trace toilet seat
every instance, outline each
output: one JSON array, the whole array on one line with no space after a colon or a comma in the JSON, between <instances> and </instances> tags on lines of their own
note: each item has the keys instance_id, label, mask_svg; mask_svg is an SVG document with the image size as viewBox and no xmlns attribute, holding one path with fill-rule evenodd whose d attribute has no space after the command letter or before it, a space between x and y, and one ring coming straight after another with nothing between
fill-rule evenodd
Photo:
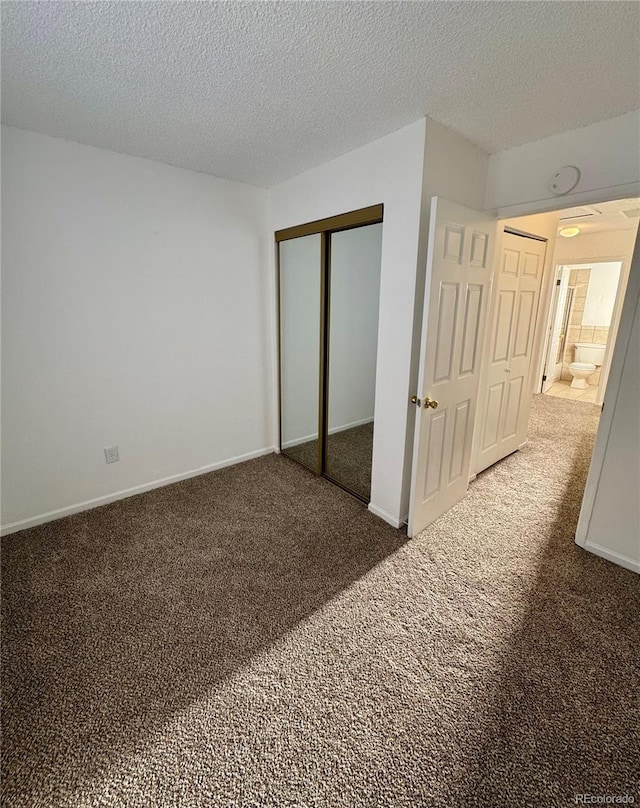
<instances>
[{"instance_id":1,"label":"toilet seat","mask_svg":"<svg viewBox=\"0 0 640 808\"><path fill-rule=\"evenodd\" d=\"M578 370L589 371L593 372L597 369L595 364L578 362L572 362L569 367Z\"/></svg>"}]
</instances>

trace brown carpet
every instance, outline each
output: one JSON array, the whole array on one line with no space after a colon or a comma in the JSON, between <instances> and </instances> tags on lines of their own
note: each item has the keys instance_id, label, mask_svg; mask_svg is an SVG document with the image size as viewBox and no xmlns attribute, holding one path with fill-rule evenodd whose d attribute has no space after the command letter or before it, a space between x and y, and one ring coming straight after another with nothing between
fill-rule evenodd
<instances>
[{"instance_id":1,"label":"brown carpet","mask_svg":"<svg viewBox=\"0 0 640 808\"><path fill-rule=\"evenodd\" d=\"M318 465L318 441L314 440L288 447L282 451L287 456L306 466L306 467L315 471Z\"/></svg>"},{"instance_id":2,"label":"brown carpet","mask_svg":"<svg viewBox=\"0 0 640 808\"><path fill-rule=\"evenodd\" d=\"M19 806L156 806L443 807L571 806L577 793L633 794L638 802L640 731L640 577L582 551L571 541L599 410L590 404L539 396L534 401L531 441L524 449L481 475L463 501L412 542L373 517L353 498L282 457L263 458L3 539L4 672L3 805Z\"/></svg>"},{"instance_id":3,"label":"brown carpet","mask_svg":"<svg viewBox=\"0 0 640 808\"><path fill-rule=\"evenodd\" d=\"M329 435L327 439L326 462L326 473L333 479L341 483L368 501L370 497L373 441L373 422ZM287 448L286 454L309 468L317 468L318 445L316 440Z\"/></svg>"}]
</instances>

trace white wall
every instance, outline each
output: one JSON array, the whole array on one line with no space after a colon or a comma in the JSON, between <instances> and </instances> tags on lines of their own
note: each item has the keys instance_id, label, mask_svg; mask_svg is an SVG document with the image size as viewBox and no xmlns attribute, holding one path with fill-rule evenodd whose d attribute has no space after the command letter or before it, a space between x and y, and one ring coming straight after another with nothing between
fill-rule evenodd
<instances>
[{"instance_id":1,"label":"white wall","mask_svg":"<svg viewBox=\"0 0 640 808\"><path fill-rule=\"evenodd\" d=\"M582 320L582 326L589 326L610 327L619 283L622 262L594 262L589 266L590 272L589 281Z\"/></svg>"},{"instance_id":2,"label":"white wall","mask_svg":"<svg viewBox=\"0 0 640 808\"><path fill-rule=\"evenodd\" d=\"M426 123L425 152L423 187L426 205L432 196L442 196L456 203L481 211L484 206L489 159L489 155L480 148L441 124L427 118Z\"/></svg>"},{"instance_id":3,"label":"white wall","mask_svg":"<svg viewBox=\"0 0 640 808\"><path fill-rule=\"evenodd\" d=\"M611 368L606 400L600 423L576 534L576 542L593 552L640 573L640 286L640 244L637 243L634 255Z\"/></svg>"},{"instance_id":4,"label":"white wall","mask_svg":"<svg viewBox=\"0 0 640 808\"><path fill-rule=\"evenodd\" d=\"M618 230L592 233L587 233L571 238L558 237L554 254L554 260L556 264L573 263L583 263L582 259L592 260L599 257L605 258L624 257L629 266L633 254L637 229Z\"/></svg>"},{"instance_id":5,"label":"white wall","mask_svg":"<svg viewBox=\"0 0 640 808\"><path fill-rule=\"evenodd\" d=\"M50 512L79 509L84 503L178 475L270 449L273 443L271 406L275 369L269 343L272 314L268 273L267 192L249 186L3 126L2 151L3 234L2 525L33 521ZM118 444L121 462L106 466L102 447Z\"/></svg>"},{"instance_id":6,"label":"white wall","mask_svg":"<svg viewBox=\"0 0 640 808\"><path fill-rule=\"evenodd\" d=\"M634 112L494 154L489 159L485 208L503 216L511 216L573 206L592 202L640 195L640 111ZM561 197L554 196L549 189L550 181L556 170L565 165L575 165L581 170L581 179L574 191Z\"/></svg>"},{"instance_id":7,"label":"white wall","mask_svg":"<svg viewBox=\"0 0 640 808\"><path fill-rule=\"evenodd\" d=\"M273 188L270 195L271 232L288 227L380 203L384 203L384 219L382 231L382 250L372 485L370 509L393 524L400 524L403 517L403 476L408 424L413 326L425 135L425 120L420 120L389 135L309 171Z\"/></svg>"}]
</instances>

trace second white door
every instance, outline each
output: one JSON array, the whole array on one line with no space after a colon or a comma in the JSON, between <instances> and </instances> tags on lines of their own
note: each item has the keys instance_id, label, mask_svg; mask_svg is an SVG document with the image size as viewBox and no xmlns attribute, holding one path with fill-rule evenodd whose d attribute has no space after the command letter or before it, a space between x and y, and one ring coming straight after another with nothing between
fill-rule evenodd
<instances>
[{"instance_id":1,"label":"second white door","mask_svg":"<svg viewBox=\"0 0 640 808\"><path fill-rule=\"evenodd\" d=\"M532 394L531 364L546 247L546 242L512 233L504 232L499 260L495 273L491 309L489 339L486 349L486 365L480 385L478 417L476 424L472 470L476 474L516 450L525 442Z\"/></svg>"}]
</instances>

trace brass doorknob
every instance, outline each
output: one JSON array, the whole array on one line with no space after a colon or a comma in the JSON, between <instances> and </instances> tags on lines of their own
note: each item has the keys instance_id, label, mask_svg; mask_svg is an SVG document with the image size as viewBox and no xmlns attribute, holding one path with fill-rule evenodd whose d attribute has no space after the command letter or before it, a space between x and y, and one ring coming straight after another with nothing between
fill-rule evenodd
<instances>
[{"instance_id":1,"label":"brass doorknob","mask_svg":"<svg viewBox=\"0 0 640 808\"><path fill-rule=\"evenodd\" d=\"M426 397L424 401L424 407L427 408L432 407L430 408L436 409L438 406L438 401L432 399L428 397Z\"/></svg>"}]
</instances>

